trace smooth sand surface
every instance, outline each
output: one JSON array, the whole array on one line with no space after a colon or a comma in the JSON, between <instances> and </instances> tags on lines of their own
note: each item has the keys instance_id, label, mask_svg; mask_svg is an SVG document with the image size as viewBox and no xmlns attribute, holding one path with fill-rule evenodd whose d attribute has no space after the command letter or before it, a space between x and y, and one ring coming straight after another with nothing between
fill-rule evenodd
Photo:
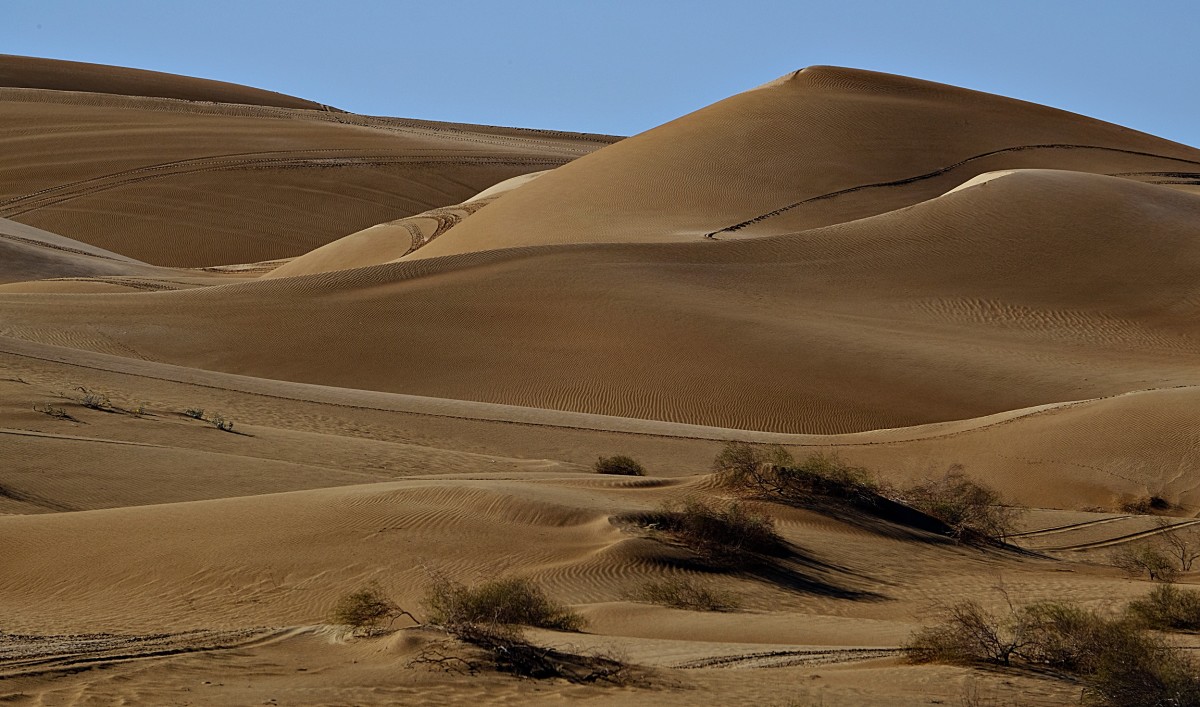
<instances>
[{"instance_id":1,"label":"smooth sand surface","mask_svg":"<svg viewBox=\"0 0 1200 707\"><path fill-rule=\"evenodd\" d=\"M947 603L1070 600L1107 612L1151 588L1105 564L1111 551L1195 526L1200 493L1200 151L1141 133L1029 103L898 77L822 66L797 72L632 138L364 117L256 89L118 68L0 56L0 365L0 699L16 704L408 704L491 703L904 705L978 703L1053 705L1077 702L1080 686L1042 673L906 664L898 648ZM973 547L885 517L749 501L773 520L790 549L768 567L720 571L630 520L685 497L723 498L709 467L729 440L782 444L794 454L835 453L899 489L957 466L1023 508L1011 549ZM461 651L441 631L404 620L369 638L328 623L337 598L370 582L421 618L425 590L437 573L466 582L506 575L527 576L587 618L584 632L529 631L539 645L618 656L636 667L631 685L577 684L414 666L429 651ZM646 581L683 577L738 598L737 611L698 613L637 600ZM595 475L593 461L622 452L645 464L646 478ZM1166 507L1155 517L1135 510L1154 496Z\"/></svg>"}]
</instances>

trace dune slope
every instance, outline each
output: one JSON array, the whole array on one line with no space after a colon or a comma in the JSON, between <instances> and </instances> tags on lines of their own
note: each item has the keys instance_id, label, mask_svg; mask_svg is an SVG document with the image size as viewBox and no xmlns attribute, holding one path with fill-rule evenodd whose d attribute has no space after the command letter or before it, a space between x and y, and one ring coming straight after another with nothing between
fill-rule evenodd
<instances>
[{"instance_id":1,"label":"dune slope","mask_svg":"<svg viewBox=\"0 0 1200 707\"><path fill-rule=\"evenodd\" d=\"M1134 176L1145 181L1176 180L1173 173L1200 173L1200 151L1135 131L1042 106L950 86L872 72L814 66L717 103L586 157L507 197L409 258L418 258L512 246L556 243L629 242L695 240L714 232L719 239L782 233L878 214L932 198L982 172L1013 168L1053 168Z\"/></svg>"},{"instance_id":2,"label":"dune slope","mask_svg":"<svg viewBox=\"0 0 1200 707\"><path fill-rule=\"evenodd\" d=\"M1200 199L1165 187L1082 173L1025 170L894 213L792 235L735 242L522 249L187 291L88 298L26 295L0 296L0 307L10 335L37 341L69 336L80 346L108 350L117 345L152 360L286 380L748 429L833 433L965 418L1028 406L1196 381L1200 324L1195 315L1200 267Z\"/></svg>"},{"instance_id":3,"label":"dune slope","mask_svg":"<svg viewBox=\"0 0 1200 707\"><path fill-rule=\"evenodd\" d=\"M462 201L508 177L559 166L616 138L380 118L285 107L188 101L161 97L0 86L0 145L7 156L0 170L0 216L158 265L193 267L252 262L297 255L368 226ZM166 77L185 92L191 85L186 78ZM86 75L68 71L68 75L85 82Z\"/></svg>"}]
</instances>

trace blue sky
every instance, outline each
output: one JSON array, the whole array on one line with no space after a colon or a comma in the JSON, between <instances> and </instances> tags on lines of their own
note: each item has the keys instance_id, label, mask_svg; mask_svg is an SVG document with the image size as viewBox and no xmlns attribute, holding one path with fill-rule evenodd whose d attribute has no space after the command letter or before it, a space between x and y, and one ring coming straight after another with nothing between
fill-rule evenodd
<instances>
[{"instance_id":1,"label":"blue sky","mask_svg":"<svg viewBox=\"0 0 1200 707\"><path fill-rule=\"evenodd\" d=\"M0 52L131 66L242 83L305 97L361 113L532 127L633 134L806 65L833 64L904 74L1040 102L1200 146L1200 53L1195 40L1200 24L1200 2L1030 0L786 1L578 0L372 0L262 0L4 0Z\"/></svg>"}]
</instances>

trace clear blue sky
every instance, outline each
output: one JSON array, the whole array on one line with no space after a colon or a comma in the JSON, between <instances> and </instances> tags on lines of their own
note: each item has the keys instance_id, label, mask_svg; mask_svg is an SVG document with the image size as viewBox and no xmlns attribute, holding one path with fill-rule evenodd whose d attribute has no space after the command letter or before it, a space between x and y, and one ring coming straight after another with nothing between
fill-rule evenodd
<instances>
[{"instance_id":1,"label":"clear blue sky","mask_svg":"<svg viewBox=\"0 0 1200 707\"><path fill-rule=\"evenodd\" d=\"M361 113L520 126L632 134L809 64L834 64L909 75L1040 102L1200 146L1200 3L1196 1L954 0L863 1L701 0L487 0L262 0L5 0L0 6L0 52L123 65L243 83L312 99Z\"/></svg>"}]
</instances>

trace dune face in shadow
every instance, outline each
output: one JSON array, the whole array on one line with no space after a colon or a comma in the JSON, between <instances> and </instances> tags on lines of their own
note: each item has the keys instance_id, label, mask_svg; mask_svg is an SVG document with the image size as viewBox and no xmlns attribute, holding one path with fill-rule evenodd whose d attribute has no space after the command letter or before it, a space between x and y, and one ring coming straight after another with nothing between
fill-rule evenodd
<instances>
[{"instance_id":1,"label":"dune face in shadow","mask_svg":"<svg viewBox=\"0 0 1200 707\"><path fill-rule=\"evenodd\" d=\"M1011 602L1066 601L1117 608L1146 590L1105 563L1110 552L1196 530L1200 489L1200 150L1059 110L918 80L826 66L801 70L631 138L362 116L259 89L113 67L0 56L0 449L0 701L172 704L187 695L203 704L612 703L695 704L701 693L727 704L976 703L963 681L1040 706L1077 702L1080 685L1048 674L905 664L900 647L937 604L973 601L1002 614ZM425 592L439 577L467 584L517 576L578 614L586 633L527 628L528 649L561 656L617 655L637 668L637 684L528 683L498 671L446 630L422 626ZM814 452L860 466L870 497L773 497L723 485L713 461L729 441L782 445L799 462ZM1024 508L1002 542L957 543L950 522L904 494L950 470ZM403 624L372 632L331 625L330 608L366 586L411 612ZM680 515L691 504L770 540L735 556L746 531L715 552ZM631 456L645 476L596 474L598 457ZM649 585L663 595L708 597L708 606L650 599Z\"/></svg>"}]
</instances>

